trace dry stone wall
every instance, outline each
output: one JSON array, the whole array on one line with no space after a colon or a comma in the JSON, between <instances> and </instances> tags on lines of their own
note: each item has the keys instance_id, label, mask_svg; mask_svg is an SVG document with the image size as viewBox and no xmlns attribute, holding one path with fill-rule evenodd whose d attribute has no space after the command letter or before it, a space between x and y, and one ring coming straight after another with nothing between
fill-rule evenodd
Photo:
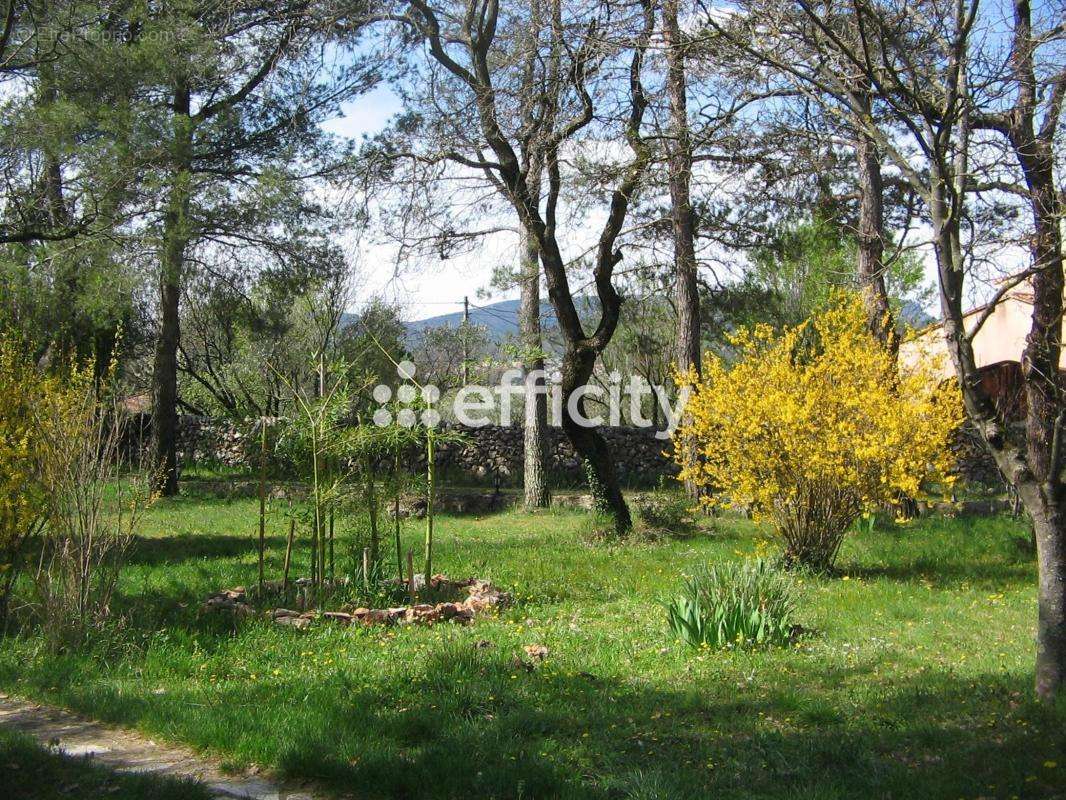
<instances>
[{"instance_id":1,"label":"dry stone wall","mask_svg":"<svg viewBox=\"0 0 1066 800\"><path fill-rule=\"evenodd\" d=\"M485 426L478 428L459 428L465 441L441 446L437 462L449 478L486 486L510 487L521 485L524 451L522 426ZM252 466L258 457L258 440L249 442L245 434L233 423L190 415L179 417L179 461L183 466L213 464L231 467ZM602 432L616 458L620 480L625 487L647 487L656 485L662 478L673 478L678 471L669 455L671 442L655 438L652 430L630 427L602 427ZM952 444L958 462L957 473L964 482L1002 489L1002 481L992 459L972 428L967 425L960 429ZM561 428L549 428L549 472L553 485L560 488L583 486L585 481L584 469ZM129 449L132 454L148 445L150 419L145 415L135 419L129 430ZM409 464L424 465L424 453L413 450L404 460Z\"/></svg>"},{"instance_id":2,"label":"dry stone wall","mask_svg":"<svg viewBox=\"0 0 1066 800\"><path fill-rule=\"evenodd\" d=\"M521 484L524 454L523 430L521 426L486 426L477 428L457 428L463 435L463 443L441 445L437 462L450 479L468 480L483 485L516 486ZM179 417L179 461L184 466L209 464L235 467L255 465L258 455L258 440L248 442L247 435L232 423L191 415ZM669 456L670 441L656 438L652 430L629 427L602 427L601 431L616 457L620 479L624 486L642 487L656 485L661 478L676 476L677 469ZM584 485L584 468L561 428L549 428L549 473L554 485L563 487ZM145 449L150 441L149 431L150 419L145 415L136 419L130 427L130 453ZM424 454L415 450L406 458L407 464L424 464Z\"/></svg>"}]
</instances>

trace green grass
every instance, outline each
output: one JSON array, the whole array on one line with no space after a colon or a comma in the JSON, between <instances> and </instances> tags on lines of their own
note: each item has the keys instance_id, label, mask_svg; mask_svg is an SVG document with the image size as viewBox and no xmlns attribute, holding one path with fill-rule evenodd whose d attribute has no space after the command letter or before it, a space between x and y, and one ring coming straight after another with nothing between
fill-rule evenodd
<instances>
[{"instance_id":1,"label":"green grass","mask_svg":"<svg viewBox=\"0 0 1066 800\"><path fill-rule=\"evenodd\" d=\"M63 756L39 746L29 737L0 728L0 796L7 800L68 800L72 798L111 798L115 800L208 800L210 794L202 787L187 781L145 774L117 773L86 758Z\"/></svg>"},{"instance_id":2,"label":"green grass","mask_svg":"<svg viewBox=\"0 0 1066 800\"><path fill-rule=\"evenodd\" d=\"M359 797L786 798L1031 798L1055 796L1066 784L1066 714L1031 702L1035 569L1020 524L1007 518L928 520L849 539L836 577L801 579L797 619L810 633L797 647L750 652L694 651L677 642L666 629L664 603L699 564L749 556L759 549L757 526L738 520L717 521L712 533L655 544L588 547L579 537L586 520L580 513L512 514L439 520L437 565L449 575L486 577L517 594L515 607L468 627L369 629L318 627L302 633L256 621L233 626L198 615L197 605L209 591L255 580L255 501L194 498L161 502L152 510L122 588L123 626L92 647L55 657L29 634L0 644L0 687L204 749L234 766L256 763L295 777L316 779ZM524 644L547 645L547 660L531 672L514 665ZM271 528L269 574L280 572L284 525L279 513ZM416 553L421 527L410 522L406 542Z\"/></svg>"}]
</instances>

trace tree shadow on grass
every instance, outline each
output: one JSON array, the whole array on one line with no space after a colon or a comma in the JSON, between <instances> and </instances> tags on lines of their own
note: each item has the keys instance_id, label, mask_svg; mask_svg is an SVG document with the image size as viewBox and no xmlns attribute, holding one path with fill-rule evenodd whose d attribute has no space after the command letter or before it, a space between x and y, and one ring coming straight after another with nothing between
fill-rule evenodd
<instances>
[{"instance_id":1,"label":"tree shadow on grass","mask_svg":"<svg viewBox=\"0 0 1066 800\"><path fill-rule=\"evenodd\" d=\"M245 535L199 534L177 534L164 537L137 537L131 549L127 563L150 566L165 564L175 564L191 560L240 558L258 552L258 537L252 533ZM286 542L283 536L267 536L266 545L269 550L275 552L283 550Z\"/></svg>"},{"instance_id":2,"label":"tree shadow on grass","mask_svg":"<svg viewBox=\"0 0 1066 800\"><path fill-rule=\"evenodd\" d=\"M929 527L883 531L871 537L852 540L860 544L859 549L847 548L839 570L852 576L910 583L919 582L939 587L955 587L965 584L999 590L1033 584L1036 576L1035 554L1027 546L1027 539L1019 535L1014 521L995 518L954 518L926 520L920 523Z\"/></svg>"},{"instance_id":3,"label":"tree shadow on grass","mask_svg":"<svg viewBox=\"0 0 1066 800\"><path fill-rule=\"evenodd\" d=\"M604 678L556 667L551 658L531 670L516 665L509 653L454 640L417 657L374 686L341 671L325 684L308 686L293 678L272 686L221 689L210 709L213 729L232 732L292 777L313 778L354 796L372 798L719 798L862 798L1055 797L1066 765L1065 713L1030 704L1027 687L992 673L967 682L945 672L929 673L877 695L838 694L831 690L875 668L872 663L854 665L810 686L703 685L662 692L635 681Z\"/></svg>"},{"instance_id":4,"label":"tree shadow on grass","mask_svg":"<svg viewBox=\"0 0 1066 800\"><path fill-rule=\"evenodd\" d=\"M503 647L475 647L470 631L455 631L442 640L428 633L382 680L344 667L309 678L298 664L267 681L177 684L161 695L116 690L71 679L61 701L80 711L117 722L138 723L240 762L270 763L292 778L315 779L342 793L361 798L820 798L1061 798L1066 760L1066 708L1052 709L1031 703L1028 678L988 673L966 680L938 667L895 681L867 679L886 665L875 658L819 671L788 685L788 670L737 682L735 670L716 671L666 691L635 678L591 675L561 652L532 667L515 662L515 652ZM344 647L375 647L375 636L353 631ZM55 672L39 680L58 681Z\"/></svg>"},{"instance_id":5,"label":"tree shadow on grass","mask_svg":"<svg viewBox=\"0 0 1066 800\"><path fill-rule=\"evenodd\" d=\"M191 781L147 774L121 773L95 763L89 758L60 755L40 747L29 737L0 730L0 795L6 800L65 800L69 798L113 798L117 800L209 800L211 795L206 788Z\"/></svg>"},{"instance_id":6,"label":"tree shadow on grass","mask_svg":"<svg viewBox=\"0 0 1066 800\"><path fill-rule=\"evenodd\" d=\"M994 709L1022 702L994 676L971 684L941 674L854 707L832 708L801 688L704 695L697 691L654 692L629 683L554 672L517 673L503 656L471 658L448 656L431 660L419 699L402 710L387 709L364 715L349 732L364 731L371 746L351 757L323 756L351 722L340 708L310 746L294 743L281 759L284 767L296 773L317 772L339 787L373 787L366 796L395 797L801 797L872 797L1049 796L1058 776L1046 763L1063 764L1062 716L1029 707L1015 719L997 720ZM374 691L350 696L348 707L374 707Z\"/></svg>"},{"instance_id":7,"label":"tree shadow on grass","mask_svg":"<svg viewBox=\"0 0 1066 800\"><path fill-rule=\"evenodd\" d=\"M919 558L908 563L872 565L843 565L838 569L847 575L873 581L883 579L907 583L927 583L937 588L956 587L964 583L977 587L985 587L999 591L1034 585L1036 575L1035 564L1026 562L962 563L933 558Z\"/></svg>"}]
</instances>

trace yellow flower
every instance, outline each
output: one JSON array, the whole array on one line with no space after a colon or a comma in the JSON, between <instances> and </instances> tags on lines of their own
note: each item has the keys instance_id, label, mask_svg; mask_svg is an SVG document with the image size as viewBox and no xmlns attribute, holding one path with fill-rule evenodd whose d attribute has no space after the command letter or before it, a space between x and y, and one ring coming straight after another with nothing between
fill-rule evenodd
<instances>
[{"instance_id":1,"label":"yellow flower","mask_svg":"<svg viewBox=\"0 0 1066 800\"><path fill-rule=\"evenodd\" d=\"M841 536L864 512L905 495L915 496L925 481L950 485L953 462L949 439L962 420L962 405L956 384L939 380L932 364L924 364L904 373L897 370L893 356L867 332L865 311L858 295L841 294L823 311L804 324L776 333L765 324L738 331L730 338L731 360L708 353L700 376L693 370L678 376L679 383L692 388L684 420L675 433L674 454L681 468L679 478L705 488L703 503L710 505L728 504L748 508L757 519L771 520L782 538L794 543L801 524L810 524L811 510L820 513L831 533Z\"/></svg>"}]
</instances>

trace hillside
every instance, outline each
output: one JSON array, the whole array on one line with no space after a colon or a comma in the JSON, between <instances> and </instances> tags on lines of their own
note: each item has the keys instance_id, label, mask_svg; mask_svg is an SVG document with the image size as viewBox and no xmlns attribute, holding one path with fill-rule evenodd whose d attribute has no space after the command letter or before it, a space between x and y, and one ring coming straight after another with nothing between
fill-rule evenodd
<instances>
[{"instance_id":1,"label":"hillside","mask_svg":"<svg viewBox=\"0 0 1066 800\"><path fill-rule=\"evenodd\" d=\"M518 315L521 302L517 299L509 299L485 305L470 304L470 322L475 325L484 326L491 341L499 342L518 333ZM422 331L439 327L456 327L461 324L463 316L461 311L438 315L406 322L408 335L417 337ZM901 309L901 320L907 327L920 328L937 321L915 302L906 300ZM555 312L546 298L542 298L541 309L541 325L544 332L557 327ZM596 309L596 298L588 296L577 299L579 304L583 304L591 311Z\"/></svg>"}]
</instances>

